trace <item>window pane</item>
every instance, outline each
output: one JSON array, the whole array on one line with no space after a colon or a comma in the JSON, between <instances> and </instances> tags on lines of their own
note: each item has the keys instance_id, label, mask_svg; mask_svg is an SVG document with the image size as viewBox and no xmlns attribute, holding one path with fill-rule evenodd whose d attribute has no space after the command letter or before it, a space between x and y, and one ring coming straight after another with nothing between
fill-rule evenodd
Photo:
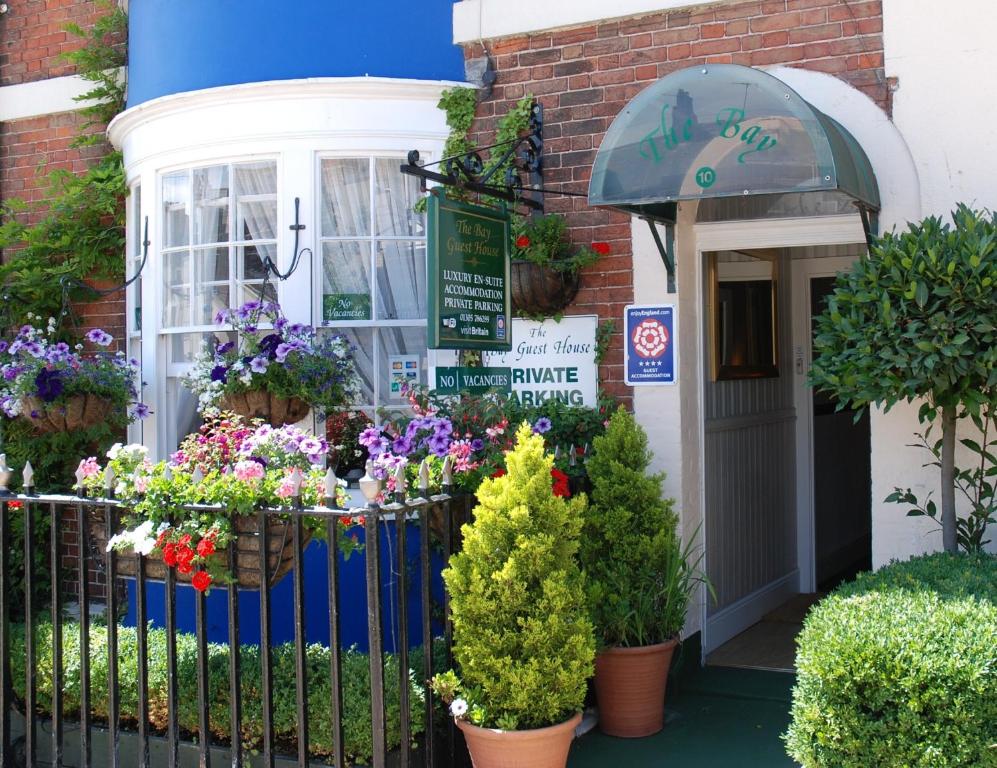
<instances>
[{"instance_id":1,"label":"window pane","mask_svg":"<svg viewBox=\"0 0 997 768\"><path fill-rule=\"evenodd\" d=\"M198 244L222 242L227 242L229 238L229 179L227 166L207 167L193 170L193 185L195 205L194 242Z\"/></svg>"},{"instance_id":2,"label":"window pane","mask_svg":"<svg viewBox=\"0 0 997 768\"><path fill-rule=\"evenodd\" d=\"M273 244L257 244L237 248L237 255L241 268L240 278L244 280L262 280L265 276L264 258L269 257L275 264L277 257L277 246Z\"/></svg>"},{"instance_id":3,"label":"window pane","mask_svg":"<svg viewBox=\"0 0 997 768\"><path fill-rule=\"evenodd\" d=\"M406 398L402 393L401 384L404 379L411 384L425 384L427 375L427 338L425 326L412 327L382 328L377 331L379 339L378 374L380 396L378 405L400 406L405 404Z\"/></svg>"},{"instance_id":4,"label":"window pane","mask_svg":"<svg viewBox=\"0 0 997 768\"><path fill-rule=\"evenodd\" d=\"M322 217L321 232L322 236L338 237L370 234L370 196L369 161L365 158L361 159L324 159L321 164L322 186Z\"/></svg>"},{"instance_id":5,"label":"window pane","mask_svg":"<svg viewBox=\"0 0 997 768\"><path fill-rule=\"evenodd\" d=\"M371 309L369 244L365 242L323 242L323 319L328 322L352 320L373 320Z\"/></svg>"},{"instance_id":6,"label":"window pane","mask_svg":"<svg viewBox=\"0 0 997 768\"><path fill-rule=\"evenodd\" d=\"M167 248L187 245L189 241L189 217L190 213L189 178L187 171L163 176L163 246Z\"/></svg>"},{"instance_id":7,"label":"window pane","mask_svg":"<svg viewBox=\"0 0 997 768\"><path fill-rule=\"evenodd\" d=\"M381 241L377 243L377 303L379 319L416 319L426 317L427 300L426 285L426 242Z\"/></svg>"},{"instance_id":8,"label":"window pane","mask_svg":"<svg viewBox=\"0 0 997 768\"><path fill-rule=\"evenodd\" d=\"M343 335L347 340L353 349L355 364L360 381L360 401L352 405L359 407L372 407L374 403L374 391L373 386L375 378L373 330L368 328L330 328L327 333Z\"/></svg>"},{"instance_id":9,"label":"window pane","mask_svg":"<svg viewBox=\"0 0 997 768\"><path fill-rule=\"evenodd\" d=\"M246 283L242 287L242 302L261 300L277 303L277 286L273 283L268 283L264 294L263 290L263 286L262 282Z\"/></svg>"},{"instance_id":10,"label":"window pane","mask_svg":"<svg viewBox=\"0 0 997 768\"><path fill-rule=\"evenodd\" d=\"M195 280L194 317L193 321L195 325L213 325L215 313L230 306L229 274L229 251L227 247L203 249L194 251Z\"/></svg>"},{"instance_id":11,"label":"window pane","mask_svg":"<svg viewBox=\"0 0 997 768\"><path fill-rule=\"evenodd\" d=\"M170 364L181 364L193 362L206 346L236 340L236 332L228 331L213 331L211 332L179 333L167 335L169 360Z\"/></svg>"},{"instance_id":12,"label":"window pane","mask_svg":"<svg viewBox=\"0 0 997 768\"><path fill-rule=\"evenodd\" d=\"M277 189L276 170L276 162L264 162L240 165L234 167L237 201L237 227L236 240L262 240L276 238L277 213L276 193Z\"/></svg>"},{"instance_id":13,"label":"window pane","mask_svg":"<svg viewBox=\"0 0 997 768\"><path fill-rule=\"evenodd\" d=\"M163 255L164 266L163 267L165 302L163 310L163 323L165 327L182 327L190 324L190 256L187 250L178 252L167 253Z\"/></svg>"},{"instance_id":14,"label":"window pane","mask_svg":"<svg viewBox=\"0 0 997 768\"><path fill-rule=\"evenodd\" d=\"M420 198L419 181L415 177L402 174L399 169L402 162L399 158L380 158L375 161L375 235L424 237L424 216L415 212L412 208Z\"/></svg>"}]
</instances>

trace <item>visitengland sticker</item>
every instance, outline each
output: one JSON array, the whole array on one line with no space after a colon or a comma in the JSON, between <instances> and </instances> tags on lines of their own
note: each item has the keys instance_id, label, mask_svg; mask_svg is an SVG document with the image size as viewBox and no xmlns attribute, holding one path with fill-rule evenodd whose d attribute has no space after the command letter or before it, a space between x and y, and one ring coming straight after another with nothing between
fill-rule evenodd
<instances>
[{"instance_id":1,"label":"visitengland sticker","mask_svg":"<svg viewBox=\"0 0 997 768\"><path fill-rule=\"evenodd\" d=\"M674 305L630 305L625 308L625 383L631 386L650 385L670 385L676 382L675 328Z\"/></svg>"}]
</instances>

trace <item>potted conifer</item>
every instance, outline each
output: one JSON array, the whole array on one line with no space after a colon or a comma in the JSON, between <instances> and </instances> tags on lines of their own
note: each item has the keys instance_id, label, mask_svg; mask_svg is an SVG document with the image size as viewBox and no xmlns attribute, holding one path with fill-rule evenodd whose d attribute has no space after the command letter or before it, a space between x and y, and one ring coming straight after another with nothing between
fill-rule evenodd
<instances>
[{"instance_id":1,"label":"potted conifer","mask_svg":"<svg viewBox=\"0 0 997 768\"><path fill-rule=\"evenodd\" d=\"M434 677L433 688L447 704L464 734L475 768L563 768L580 715L596 649L591 622L586 611L584 581L576 559L585 503L584 497L565 499L554 495L550 481L553 458L545 453L543 439L525 423L517 432L515 448L507 454L507 474L482 481L472 523L463 527L463 549L452 557L443 577L450 595L454 630L453 653L458 669Z\"/></svg>"},{"instance_id":2,"label":"potted conifer","mask_svg":"<svg viewBox=\"0 0 997 768\"><path fill-rule=\"evenodd\" d=\"M703 579L694 562L690 562L691 545L683 548L676 535L676 517L671 499L662 499L661 490L664 474L650 475L646 472L651 458L645 433L623 406L613 414L605 434L594 439L588 472L592 487L591 502L584 513L581 558L586 577L590 610L600 649L595 662L595 683L601 729L609 735L634 738L650 735L662 729L667 675L692 591Z\"/></svg>"}]
</instances>

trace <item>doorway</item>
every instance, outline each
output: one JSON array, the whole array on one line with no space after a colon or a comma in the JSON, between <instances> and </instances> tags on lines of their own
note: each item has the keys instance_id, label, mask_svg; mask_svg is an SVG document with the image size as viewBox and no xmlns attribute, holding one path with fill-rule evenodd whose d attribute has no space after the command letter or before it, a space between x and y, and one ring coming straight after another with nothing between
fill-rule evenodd
<instances>
[{"instance_id":1,"label":"doorway","mask_svg":"<svg viewBox=\"0 0 997 768\"><path fill-rule=\"evenodd\" d=\"M799 472L797 476L801 539L800 592L827 592L871 566L871 432L868 410L857 421L852 410L838 410L836 400L827 393L814 391L806 382L806 374L813 360L813 318L824 310L828 296L832 293L836 274L846 269L864 253L864 246L855 244L847 255L841 255L842 248L792 249L794 290L798 295L794 320L796 399L798 414L797 435Z\"/></svg>"},{"instance_id":2,"label":"doorway","mask_svg":"<svg viewBox=\"0 0 997 768\"><path fill-rule=\"evenodd\" d=\"M718 652L735 639L761 653L744 665L775 669L792 669L795 636L807 611L823 592L871 565L871 522L868 418L854 424L851 412L836 412L834 403L805 385L812 356L812 316L821 310L836 274L865 252L864 237L841 216L819 220L767 221L764 233L757 222L725 222L696 228L703 269L702 317L703 321L703 502L707 573L718 589L718 602L704 608L703 659L709 663L735 664L736 659ZM719 285L714 265L721 250L740 255L722 257L722 262L743 262L748 257L768 259L773 265L771 367L768 340L758 336L758 318L768 321L761 298L760 266L727 264L723 269L732 280L740 270L743 286ZM718 375L717 356L726 354L732 364L739 346L751 353L741 375L728 380ZM743 338L751 322L756 323L754 343ZM710 323L733 330L718 335Z\"/></svg>"}]
</instances>

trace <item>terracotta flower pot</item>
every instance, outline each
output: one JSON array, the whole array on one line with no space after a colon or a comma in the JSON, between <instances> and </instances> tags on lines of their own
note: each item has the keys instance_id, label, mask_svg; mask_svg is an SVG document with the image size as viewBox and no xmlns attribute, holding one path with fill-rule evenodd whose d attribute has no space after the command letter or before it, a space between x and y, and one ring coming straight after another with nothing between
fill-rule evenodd
<instances>
[{"instance_id":1,"label":"terracotta flower pot","mask_svg":"<svg viewBox=\"0 0 997 768\"><path fill-rule=\"evenodd\" d=\"M62 404L47 403L36 397L24 397L22 405L22 417L27 419L40 433L67 432L90 428L106 420L114 405L105 398L91 394L77 394L71 396Z\"/></svg>"},{"instance_id":2,"label":"terracotta flower pot","mask_svg":"<svg viewBox=\"0 0 997 768\"><path fill-rule=\"evenodd\" d=\"M599 727L608 735L625 738L638 738L651 735L661 730L664 722L664 706L667 676L677 640L673 639L664 643L632 648L611 648L598 654L595 660L595 686L599 710Z\"/></svg>"},{"instance_id":3,"label":"terracotta flower pot","mask_svg":"<svg viewBox=\"0 0 997 768\"><path fill-rule=\"evenodd\" d=\"M462 720L455 721L464 735L474 768L564 768L576 727L581 721L581 712L559 725L538 729L511 731L482 728Z\"/></svg>"},{"instance_id":4,"label":"terracotta flower pot","mask_svg":"<svg viewBox=\"0 0 997 768\"><path fill-rule=\"evenodd\" d=\"M252 390L244 393L229 394L222 397L221 404L223 410L231 411L250 419L260 418L275 428L301 421L309 412L309 405L297 397L286 398L278 396L264 390Z\"/></svg>"},{"instance_id":5,"label":"terracotta flower pot","mask_svg":"<svg viewBox=\"0 0 997 768\"><path fill-rule=\"evenodd\" d=\"M579 275L575 272L559 271L524 260L512 260L510 276L510 293L513 307L515 311L534 316L539 315L549 316L559 312L571 303L579 290Z\"/></svg>"}]
</instances>

